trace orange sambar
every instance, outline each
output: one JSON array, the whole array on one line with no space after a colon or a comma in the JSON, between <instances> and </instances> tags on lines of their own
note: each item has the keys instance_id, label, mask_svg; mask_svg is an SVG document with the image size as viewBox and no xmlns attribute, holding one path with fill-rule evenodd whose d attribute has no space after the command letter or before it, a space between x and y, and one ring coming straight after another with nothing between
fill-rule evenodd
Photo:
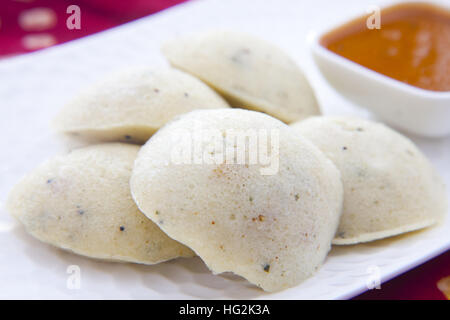
<instances>
[{"instance_id":1,"label":"orange sambar","mask_svg":"<svg viewBox=\"0 0 450 320\"><path fill-rule=\"evenodd\" d=\"M436 91L450 91L450 11L426 3L404 3L381 10L380 17L380 29L369 29L366 24L366 17L362 17L332 31L322 37L320 41L321 45L334 52L363 66L400 81L424 89Z\"/></svg>"}]
</instances>

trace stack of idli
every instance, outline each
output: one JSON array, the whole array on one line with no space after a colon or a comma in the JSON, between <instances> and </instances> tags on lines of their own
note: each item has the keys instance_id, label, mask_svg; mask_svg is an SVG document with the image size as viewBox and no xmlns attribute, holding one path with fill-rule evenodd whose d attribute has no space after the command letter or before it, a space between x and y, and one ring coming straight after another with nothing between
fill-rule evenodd
<instances>
[{"instance_id":1,"label":"stack of idli","mask_svg":"<svg viewBox=\"0 0 450 320\"><path fill-rule=\"evenodd\" d=\"M163 51L172 66L167 68L132 68L110 75L82 91L63 107L52 123L58 132L97 144L73 150L69 154L53 157L25 177L12 190L7 205L10 213L20 221L31 235L44 242L87 257L115 261L153 264L180 257L199 256L213 273L233 272L266 291L276 291L295 286L314 274L324 262L332 244L354 244L383 238L430 226L441 221L447 211L444 185L426 158L410 140L381 124L359 119L340 117L318 117L319 109L312 89L299 67L280 49L249 35L233 32L217 31L174 40L163 47Z\"/></svg>"}]
</instances>

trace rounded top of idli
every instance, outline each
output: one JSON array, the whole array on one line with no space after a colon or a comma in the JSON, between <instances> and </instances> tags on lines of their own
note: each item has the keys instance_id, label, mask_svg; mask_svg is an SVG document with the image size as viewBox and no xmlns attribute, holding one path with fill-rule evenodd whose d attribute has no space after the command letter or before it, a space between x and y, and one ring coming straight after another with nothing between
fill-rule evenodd
<instances>
[{"instance_id":1,"label":"rounded top of idli","mask_svg":"<svg viewBox=\"0 0 450 320\"><path fill-rule=\"evenodd\" d=\"M333 243L340 244L349 244L374 240L429 226L441 220L448 210L444 184L429 161L410 139L380 123L356 118L336 117L313 117L291 125L297 133L309 139L331 159L341 173L344 189L344 208L339 228Z\"/></svg>"}]
</instances>

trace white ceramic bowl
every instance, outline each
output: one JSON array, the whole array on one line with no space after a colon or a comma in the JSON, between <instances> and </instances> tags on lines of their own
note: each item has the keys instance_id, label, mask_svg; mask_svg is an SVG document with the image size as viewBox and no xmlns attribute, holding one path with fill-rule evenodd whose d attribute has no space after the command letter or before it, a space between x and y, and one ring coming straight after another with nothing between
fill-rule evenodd
<instances>
[{"instance_id":1,"label":"white ceramic bowl","mask_svg":"<svg viewBox=\"0 0 450 320\"><path fill-rule=\"evenodd\" d=\"M410 133L430 137L440 137L450 134L450 91L444 92L431 91L412 86L384 75L362 66L327 49L320 44L320 38L329 31L318 34L311 34L309 40L314 59L321 72L330 84L345 97L360 106L370 110L388 124Z\"/></svg>"}]
</instances>

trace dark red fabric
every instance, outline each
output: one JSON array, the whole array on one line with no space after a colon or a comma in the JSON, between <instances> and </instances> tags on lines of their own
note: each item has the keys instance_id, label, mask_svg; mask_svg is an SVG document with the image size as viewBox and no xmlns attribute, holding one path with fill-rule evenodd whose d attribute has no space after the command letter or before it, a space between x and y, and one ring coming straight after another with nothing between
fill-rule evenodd
<instances>
[{"instance_id":1,"label":"dark red fabric","mask_svg":"<svg viewBox=\"0 0 450 320\"><path fill-rule=\"evenodd\" d=\"M449 251L419 266L414 269L391 280L381 285L381 289L376 289L370 290L354 298L357 299L365 299L369 300L384 299L399 299L418 300L427 299L446 300L445 295L437 288L437 282L443 278L450 276L450 251Z\"/></svg>"}]
</instances>

